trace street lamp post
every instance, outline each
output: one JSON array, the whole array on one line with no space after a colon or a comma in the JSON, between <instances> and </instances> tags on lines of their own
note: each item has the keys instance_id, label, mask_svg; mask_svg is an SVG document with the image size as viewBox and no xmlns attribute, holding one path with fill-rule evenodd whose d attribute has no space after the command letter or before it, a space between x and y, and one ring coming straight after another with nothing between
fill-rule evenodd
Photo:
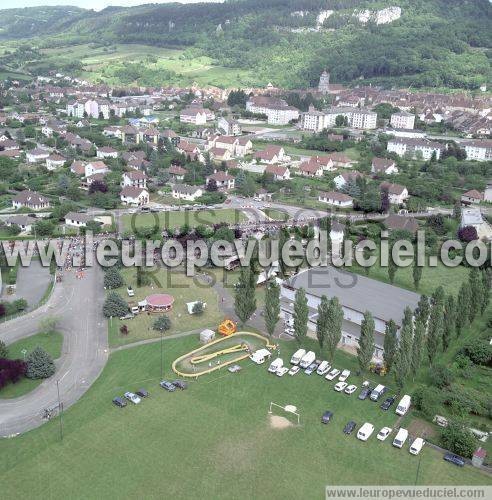
<instances>
[{"instance_id":1,"label":"street lamp post","mask_svg":"<svg viewBox=\"0 0 492 500\"><path fill-rule=\"evenodd\" d=\"M163 378L163 331L161 328L160 333L161 333L160 346L160 369L161 381Z\"/></svg>"},{"instance_id":2,"label":"street lamp post","mask_svg":"<svg viewBox=\"0 0 492 500\"><path fill-rule=\"evenodd\" d=\"M59 379L56 383L57 385L58 405L59 416L60 432L60 437L62 441L63 439L63 422L62 418L63 408L60 398Z\"/></svg>"}]
</instances>

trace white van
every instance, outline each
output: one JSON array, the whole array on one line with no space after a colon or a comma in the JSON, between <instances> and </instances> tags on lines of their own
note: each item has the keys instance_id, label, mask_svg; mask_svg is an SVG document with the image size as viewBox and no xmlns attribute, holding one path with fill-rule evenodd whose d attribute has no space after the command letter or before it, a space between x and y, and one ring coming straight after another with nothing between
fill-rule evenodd
<instances>
[{"instance_id":1,"label":"white van","mask_svg":"<svg viewBox=\"0 0 492 500\"><path fill-rule=\"evenodd\" d=\"M408 432L405 428L400 428L392 443L394 447L402 448L408 437Z\"/></svg>"},{"instance_id":2,"label":"white van","mask_svg":"<svg viewBox=\"0 0 492 500\"><path fill-rule=\"evenodd\" d=\"M386 390L385 386L381 384L378 384L375 389L371 392L370 399L374 401L378 401L381 396L383 395Z\"/></svg>"},{"instance_id":3,"label":"white van","mask_svg":"<svg viewBox=\"0 0 492 500\"><path fill-rule=\"evenodd\" d=\"M409 449L410 454L418 455L420 452L425 443L423 439L419 437L414 440Z\"/></svg>"},{"instance_id":4,"label":"white van","mask_svg":"<svg viewBox=\"0 0 492 500\"><path fill-rule=\"evenodd\" d=\"M251 353L250 358L255 364L260 364L264 363L266 359L270 358L271 354L269 350L265 349L259 349L252 354Z\"/></svg>"},{"instance_id":5,"label":"white van","mask_svg":"<svg viewBox=\"0 0 492 500\"><path fill-rule=\"evenodd\" d=\"M317 374L323 376L326 374L327 374L331 367L328 361L322 361L317 370Z\"/></svg>"},{"instance_id":6,"label":"white van","mask_svg":"<svg viewBox=\"0 0 492 500\"><path fill-rule=\"evenodd\" d=\"M372 434L374 430L374 426L371 424L366 422L362 426L357 433L357 437L359 440L366 441Z\"/></svg>"},{"instance_id":7,"label":"white van","mask_svg":"<svg viewBox=\"0 0 492 500\"><path fill-rule=\"evenodd\" d=\"M308 351L302 358L299 366L304 369L308 367L310 365L315 361L316 357L315 353L312 351Z\"/></svg>"},{"instance_id":8,"label":"white van","mask_svg":"<svg viewBox=\"0 0 492 500\"><path fill-rule=\"evenodd\" d=\"M290 362L290 363L294 365L298 365L301 360L306 353L306 350L304 349L298 349L292 356Z\"/></svg>"},{"instance_id":9,"label":"white van","mask_svg":"<svg viewBox=\"0 0 492 500\"><path fill-rule=\"evenodd\" d=\"M276 358L270 365L268 369L269 372L272 373L276 373L277 370L283 366L283 360L280 358Z\"/></svg>"},{"instance_id":10,"label":"white van","mask_svg":"<svg viewBox=\"0 0 492 500\"><path fill-rule=\"evenodd\" d=\"M404 395L398 404L398 405L395 411L398 415L402 416L406 414L410 406L411 402L411 397L408 395Z\"/></svg>"}]
</instances>

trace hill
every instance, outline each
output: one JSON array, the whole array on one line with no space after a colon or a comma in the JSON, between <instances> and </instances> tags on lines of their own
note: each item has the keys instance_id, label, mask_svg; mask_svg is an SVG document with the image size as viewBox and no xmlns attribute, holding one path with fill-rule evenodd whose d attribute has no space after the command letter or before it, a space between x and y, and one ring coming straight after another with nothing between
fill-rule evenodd
<instances>
[{"instance_id":1,"label":"hill","mask_svg":"<svg viewBox=\"0 0 492 500\"><path fill-rule=\"evenodd\" d=\"M302 87L315 83L322 69L329 67L334 81L348 83L362 79L367 83L420 87L442 87L474 89L491 80L492 6L487 0L230 0L220 4L172 4L148 5L130 8L109 8L99 12L68 8L45 8L8 10L0 23L0 38L20 40L30 36L40 48L95 42L102 44L143 44L160 47L185 48L187 57L208 57L221 67L255 72L258 82L271 81L275 84L291 88Z\"/></svg>"}]
</instances>

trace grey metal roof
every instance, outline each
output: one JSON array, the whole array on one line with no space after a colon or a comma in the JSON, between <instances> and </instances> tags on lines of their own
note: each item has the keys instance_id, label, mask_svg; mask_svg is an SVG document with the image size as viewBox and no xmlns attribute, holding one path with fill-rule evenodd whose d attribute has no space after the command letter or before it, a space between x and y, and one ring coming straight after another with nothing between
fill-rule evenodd
<instances>
[{"instance_id":1,"label":"grey metal roof","mask_svg":"<svg viewBox=\"0 0 492 500\"><path fill-rule=\"evenodd\" d=\"M400 326L405 307L409 306L413 311L416 307L420 296L414 292L341 269L331 266L308 269L289 279L284 283L297 289L303 287L307 293L319 297L325 295L329 298L336 296L342 305L359 312L370 311L374 317L386 321L392 319Z\"/></svg>"}]
</instances>

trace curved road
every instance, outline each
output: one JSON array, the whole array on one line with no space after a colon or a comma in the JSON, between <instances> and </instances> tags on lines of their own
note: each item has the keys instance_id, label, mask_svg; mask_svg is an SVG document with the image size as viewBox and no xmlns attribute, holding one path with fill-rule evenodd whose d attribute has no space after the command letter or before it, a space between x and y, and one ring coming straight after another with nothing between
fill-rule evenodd
<instances>
[{"instance_id":1,"label":"curved road","mask_svg":"<svg viewBox=\"0 0 492 500\"><path fill-rule=\"evenodd\" d=\"M76 279L73 272L65 272L64 281L57 284L48 302L37 310L0 325L0 339L9 344L37 333L40 319L48 315L57 315L60 319L60 330L64 336L62 355L56 362L57 370L54 376L42 382L36 389L22 397L11 399L0 399L0 436L6 437L27 431L43 424L42 414L44 409L55 407L58 401L57 390L57 381L59 381L60 397L65 409L76 402L88 389L97 378L106 364L109 353L107 341L107 323L102 314L100 299L103 293L102 272L97 266L87 270L84 279Z\"/></svg>"}]
</instances>

